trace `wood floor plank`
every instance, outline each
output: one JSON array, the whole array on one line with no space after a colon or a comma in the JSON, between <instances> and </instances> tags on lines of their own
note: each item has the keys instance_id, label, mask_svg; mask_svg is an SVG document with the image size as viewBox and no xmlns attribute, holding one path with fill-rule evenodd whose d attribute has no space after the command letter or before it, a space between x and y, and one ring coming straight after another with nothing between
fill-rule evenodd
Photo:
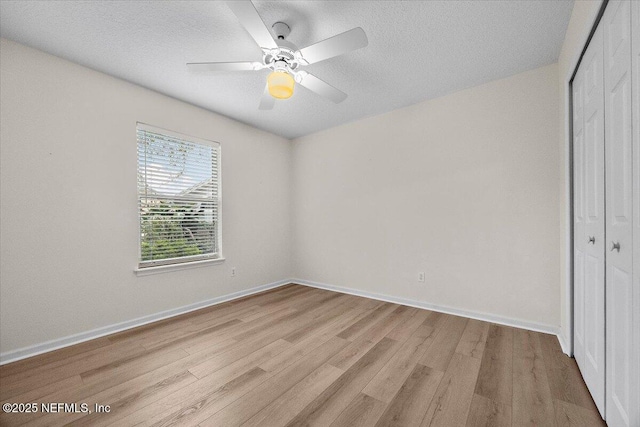
<instances>
[{"instance_id":1,"label":"wood floor plank","mask_svg":"<svg viewBox=\"0 0 640 427\"><path fill-rule=\"evenodd\" d=\"M303 316L305 320L312 320L312 323L320 322L330 316L329 313L335 314L349 309L353 304L353 300L351 296L344 294L328 294L319 299L310 300L302 304L296 304L296 308L305 314ZM335 308L341 308L337 312Z\"/></svg>"},{"instance_id":2,"label":"wood floor plank","mask_svg":"<svg viewBox=\"0 0 640 427\"><path fill-rule=\"evenodd\" d=\"M111 344L111 341L106 337L96 339L60 349L32 357L0 366L0 378L4 378L11 375L25 372L47 365L54 363L65 363L70 358L83 354L87 355L87 352L105 347Z\"/></svg>"},{"instance_id":3,"label":"wood floor plank","mask_svg":"<svg viewBox=\"0 0 640 427\"><path fill-rule=\"evenodd\" d=\"M346 312L347 315L353 315L359 312L352 308L353 300L346 298L340 302L340 300L328 303L323 309L320 315L313 318L313 321L309 322L307 325L292 332L283 337L286 341L295 344L307 338L331 323L335 322L338 317Z\"/></svg>"},{"instance_id":4,"label":"wood floor plank","mask_svg":"<svg viewBox=\"0 0 640 427\"><path fill-rule=\"evenodd\" d=\"M440 426L444 427L457 426L465 426L473 397L473 391L480 367L480 360L455 352L424 417L421 426Z\"/></svg>"},{"instance_id":5,"label":"wood floor plank","mask_svg":"<svg viewBox=\"0 0 640 427\"><path fill-rule=\"evenodd\" d=\"M260 364L283 351L292 345L284 340L279 339L261 347L241 358L237 359L239 355L245 352L239 353L232 351L228 352L207 360L189 369L190 372L198 378L201 379L221 369L238 363L246 358L256 358L256 355L268 354L268 358L260 356L260 361L255 363ZM250 350L263 344L262 340L257 340L255 345L247 348Z\"/></svg>"},{"instance_id":6,"label":"wood floor plank","mask_svg":"<svg viewBox=\"0 0 640 427\"><path fill-rule=\"evenodd\" d=\"M344 339L353 340L361 333L378 320L385 317L397 308L400 307L396 304L384 303L374 310L369 314L353 324L347 329L339 334L338 336Z\"/></svg>"},{"instance_id":7,"label":"wood floor plank","mask_svg":"<svg viewBox=\"0 0 640 427\"><path fill-rule=\"evenodd\" d=\"M214 365L211 372L206 371L199 380L179 390L136 411L120 421L120 425L151 425L166 418L171 414L180 412L182 408L196 404L203 396L207 396L208 401L217 401L224 397L225 406L254 387L266 378L266 372L254 370L262 361L266 360L291 345L283 340L278 340L266 346L261 349L222 367ZM240 388L234 391L229 395L225 385L253 370L249 378L244 376L245 380L251 379L251 387L244 388L245 381L235 384ZM237 390L243 390L242 394Z\"/></svg>"},{"instance_id":8,"label":"wood floor plank","mask_svg":"<svg viewBox=\"0 0 640 427\"><path fill-rule=\"evenodd\" d=\"M112 390L108 390L87 400L103 404L109 404L111 409L110 413L94 413L82 417L68 424L75 426L87 426L96 427L113 424L118 425L120 420L135 412L135 411L163 398L198 380L194 376L187 371L184 371L166 378L152 385L138 388L135 392L128 394L124 394L116 398L111 398L112 394Z\"/></svg>"},{"instance_id":9,"label":"wood floor plank","mask_svg":"<svg viewBox=\"0 0 640 427\"><path fill-rule=\"evenodd\" d=\"M475 393L498 403L511 406L512 402L513 370L513 329L505 326L491 324L489 330L477 382L475 388Z\"/></svg>"},{"instance_id":10,"label":"wood floor plank","mask_svg":"<svg viewBox=\"0 0 640 427\"><path fill-rule=\"evenodd\" d=\"M333 337L349 344L351 343L335 335L345 328L345 324L352 322L357 316L352 312L348 312L337 317L335 321L325 326L303 340L293 345L292 346L273 358L260 365L261 368L268 372L274 371L290 364L292 359L294 360L307 354L320 344L327 341Z\"/></svg>"},{"instance_id":11,"label":"wood floor plank","mask_svg":"<svg viewBox=\"0 0 640 427\"><path fill-rule=\"evenodd\" d=\"M379 420L376 425L380 427L393 426L403 427L420 426L440 383L444 374L440 371L434 369L423 365L417 364L404 383Z\"/></svg>"},{"instance_id":12,"label":"wood floor plank","mask_svg":"<svg viewBox=\"0 0 640 427\"><path fill-rule=\"evenodd\" d=\"M118 377L108 377L100 382L95 382L77 387L58 390L42 398L43 402L73 402L94 399L95 403L110 404L124 401L127 405L121 405L117 413L119 418L156 400L160 399L165 393L186 384L182 381L190 381L189 377L196 379L189 372L185 379L184 373L190 368L204 361L217 356L226 350L218 348L185 357L139 376L125 381L121 372ZM234 361L255 351L257 346L254 342L249 345L239 345L232 349L225 349L234 352L233 356L228 356L222 360ZM42 413L30 414L29 419L41 417ZM56 417L64 419L74 419L78 417ZM113 411L108 418L117 414ZM93 423L104 420L102 417ZM150 389L153 393L147 393Z\"/></svg>"},{"instance_id":13,"label":"wood floor plank","mask_svg":"<svg viewBox=\"0 0 640 427\"><path fill-rule=\"evenodd\" d=\"M423 324L426 319L432 312L427 310L414 309L413 313L410 318L406 320L406 322L396 326L387 336L388 338L393 339L400 342L404 342Z\"/></svg>"},{"instance_id":14,"label":"wood floor plank","mask_svg":"<svg viewBox=\"0 0 640 427\"><path fill-rule=\"evenodd\" d=\"M498 403L491 400L485 397L475 394L472 401L466 425L468 427L509 427L512 425L511 414L511 406Z\"/></svg>"},{"instance_id":15,"label":"wood floor plank","mask_svg":"<svg viewBox=\"0 0 640 427\"><path fill-rule=\"evenodd\" d=\"M316 312L321 311L320 307L328 307L332 304L339 304L347 299L348 299L347 295L335 292L325 291L318 292L304 301L295 304L297 310L308 314L314 311ZM289 304L288 300L286 303Z\"/></svg>"},{"instance_id":16,"label":"wood floor plank","mask_svg":"<svg viewBox=\"0 0 640 427\"><path fill-rule=\"evenodd\" d=\"M182 334L164 339L151 343L142 343L143 347L148 350L157 350L167 348L187 348L200 342L207 341L212 337L218 337L232 330L234 326L238 327L243 326L243 322L237 319L232 319L216 325L195 331L182 331Z\"/></svg>"},{"instance_id":17,"label":"wood floor plank","mask_svg":"<svg viewBox=\"0 0 640 427\"><path fill-rule=\"evenodd\" d=\"M262 316L270 314L271 313L267 310L273 306L267 305L268 306L253 305L244 310L240 313L233 313L229 316L233 316L241 321L246 322L253 320ZM273 311L277 311L274 307Z\"/></svg>"},{"instance_id":18,"label":"wood floor plank","mask_svg":"<svg viewBox=\"0 0 640 427\"><path fill-rule=\"evenodd\" d=\"M260 336L253 339L242 342L237 342L229 347L221 350L219 347L215 346L193 354L188 358L183 359L190 370L197 369L202 369L199 374L203 376L207 374L230 364L249 355L278 340L277 335L272 334L264 336Z\"/></svg>"},{"instance_id":19,"label":"wood floor plank","mask_svg":"<svg viewBox=\"0 0 640 427\"><path fill-rule=\"evenodd\" d=\"M390 360L367 385L362 392L381 401L388 403L394 398L400 388L415 366L435 339L436 333L432 327L423 323L406 342L404 342L396 354Z\"/></svg>"},{"instance_id":20,"label":"wood floor plank","mask_svg":"<svg viewBox=\"0 0 640 427\"><path fill-rule=\"evenodd\" d=\"M450 316L437 334L433 343L427 350L420 360L419 363L444 372L447 368L452 357L459 343L461 337L469 319L457 316Z\"/></svg>"},{"instance_id":21,"label":"wood floor plank","mask_svg":"<svg viewBox=\"0 0 640 427\"><path fill-rule=\"evenodd\" d=\"M294 300L299 300L300 298L304 298L309 295L316 295L319 293L327 293L328 291L306 287L296 286L294 288L277 293L265 293L261 298L256 300L257 304L262 306L267 305L277 305L277 304ZM247 297L247 299L252 299L251 297Z\"/></svg>"},{"instance_id":22,"label":"wood floor plank","mask_svg":"<svg viewBox=\"0 0 640 427\"><path fill-rule=\"evenodd\" d=\"M253 315L247 317L245 321L250 321L262 319L262 322L269 320L269 317L280 310L287 309L294 309L299 312L305 312L301 308L311 306L316 308L323 304L320 302L329 297L337 298L341 295L337 294L333 294L320 290L311 290L311 291L295 295L277 302L273 302L266 305L260 305L261 309Z\"/></svg>"},{"instance_id":23,"label":"wood floor plank","mask_svg":"<svg viewBox=\"0 0 640 427\"><path fill-rule=\"evenodd\" d=\"M304 426L311 425L326 426L332 423L382 367L393 355L399 346L398 342L385 337L335 381L315 399L299 412L293 420L286 425L291 426Z\"/></svg>"},{"instance_id":24,"label":"wood floor plank","mask_svg":"<svg viewBox=\"0 0 640 427\"><path fill-rule=\"evenodd\" d=\"M137 405L144 405L162 397L162 393L175 387L178 382L177 387L196 380L196 378L186 371L184 358L165 367L157 369L135 378L113 386L106 385L102 383L96 383L88 385L83 384L76 387L61 389L39 399L40 402L88 402L104 404L111 404L120 401L128 402L124 410L128 411ZM53 414L53 418L41 412L21 415L23 422L34 420L43 417L41 421L33 421L33 425L43 425L52 424L51 420L68 422L82 416L75 414ZM122 413L123 407L116 412L111 412L109 416ZM153 389L153 393L147 392Z\"/></svg>"},{"instance_id":25,"label":"wood floor plank","mask_svg":"<svg viewBox=\"0 0 640 427\"><path fill-rule=\"evenodd\" d=\"M213 315L209 313L203 313L188 319L191 324L206 327L205 325L214 326L209 324L213 321L217 322L221 321L223 322L232 319L238 319L242 320L247 317L252 316L260 311L264 307L255 303L247 303L239 306L231 305L227 306L226 310L219 310Z\"/></svg>"},{"instance_id":26,"label":"wood floor plank","mask_svg":"<svg viewBox=\"0 0 640 427\"><path fill-rule=\"evenodd\" d=\"M285 300L290 300L303 295L315 292L317 289L296 285L289 287L280 287L272 290L268 290L260 293L250 295L237 299L228 302L228 304L238 307L240 307L246 304L257 304L263 306L270 305L274 305Z\"/></svg>"},{"instance_id":27,"label":"wood floor plank","mask_svg":"<svg viewBox=\"0 0 640 427\"><path fill-rule=\"evenodd\" d=\"M268 373L257 367L256 367L251 369L221 386L206 393L198 395L197 399L193 399L187 403L182 403L177 411L172 408L149 419L145 420L144 424L160 427L183 425L188 426L196 425L247 393L261 383Z\"/></svg>"},{"instance_id":28,"label":"wood floor plank","mask_svg":"<svg viewBox=\"0 0 640 427\"><path fill-rule=\"evenodd\" d=\"M169 323L164 323L163 326L156 328L143 329L143 331L134 333L125 337L120 337L117 339L109 338L117 343L126 343L124 342L136 343L148 349L165 346L172 341L180 339L188 335L194 334L211 327L210 331L214 331L214 328L206 325L197 325L193 323L188 319L176 319L175 324ZM216 326L221 323L226 323L229 319L220 322L216 322ZM171 319L168 319L161 322L166 322ZM236 320L235 323L241 323Z\"/></svg>"},{"instance_id":29,"label":"wood floor plank","mask_svg":"<svg viewBox=\"0 0 640 427\"><path fill-rule=\"evenodd\" d=\"M47 401L45 397L59 390L68 390L82 387L83 383L79 375L77 375L29 391L20 395L12 397L1 403L19 403ZM12 426L21 425L29 421L42 416L40 412L36 413L7 413L3 411L0 414L0 426ZM0 384L1 387L1 379Z\"/></svg>"},{"instance_id":30,"label":"wood floor plank","mask_svg":"<svg viewBox=\"0 0 640 427\"><path fill-rule=\"evenodd\" d=\"M147 348L153 348L166 343L172 342L191 334L203 335L202 331L213 331L223 329L224 325L228 326L242 322L242 319L254 314L261 308L258 306L248 306L246 309L229 313L224 315L217 314L205 321L201 321L195 324L191 319L184 322L180 328L176 328L172 330L157 330L151 331L143 336L132 337L141 345Z\"/></svg>"},{"instance_id":31,"label":"wood floor plank","mask_svg":"<svg viewBox=\"0 0 640 427\"><path fill-rule=\"evenodd\" d=\"M172 336L179 336L181 332L186 328L192 328L197 331L190 317L182 317L177 318L171 318L165 319L128 330L122 331L108 337L109 341L113 343L134 342L142 345L157 338L166 339Z\"/></svg>"},{"instance_id":32,"label":"wood floor plank","mask_svg":"<svg viewBox=\"0 0 640 427\"><path fill-rule=\"evenodd\" d=\"M203 426L223 426L228 427L239 426L285 393L296 384L318 369L332 356L346 346L349 342L341 338L334 336L316 347L312 347L312 350L299 360L280 371L269 372L274 375L244 396L230 404L199 424Z\"/></svg>"},{"instance_id":33,"label":"wood floor plank","mask_svg":"<svg viewBox=\"0 0 640 427\"><path fill-rule=\"evenodd\" d=\"M127 393L120 394L122 387L116 387L105 390L95 395L84 397L77 401L77 404L86 403L93 408L95 404L109 405L112 411L108 413L94 413L88 414L69 412L57 413L53 422L50 417L40 417L26 424L32 427L75 426L89 426L94 427L105 425L123 417L132 411L128 409L130 405L157 400L195 382L197 379L186 370L180 373L164 379L148 386L143 385Z\"/></svg>"},{"instance_id":34,"label":"wood floor plank","mask_svg":"<svg viewBox=\"0 0 640 427\"><path fill-rule=\"evenodd\" d=\"M247 340L258 336L267 334L271 332L276 332L288 328L286 333L282 333L282 337L290 331L303 326L302 322L305 322L305 313L296 309L290 309L289 313L285 315L263 320L259 319L261 322L252 327L245 327L245 325L240 325L240 329L245 329L238 332L234 331L230 336L239 341Z\"/></svg>"},{"instance_id":35,"label":"wood floor plank","mask_svg":"<svg viewBox=\"0 0 640 427\"><path fill-rule=\"evenodd\" d=\"M599 415L597 411L592 411L581 406L555 399L554 401L555 419L557 426L568 427L606 427L606 424Z\"/></svg>"},{"instance_id":36,"label":"wood floor plank","mask_svg":"<svg viewBox=\"0 0 640 427\"><path fill-rule=\"evenodd\" d=\"M121 410L130 400L134 399L139 402L149 393L158 400L165 393L188 384L197 379L185 370L176 375L168 374L159 378L162 371L155 371L174 360L159 358L145 361L133 367L124 365L122 369L109 373L101 380L93 381L72 387L68 387L52 392L41 400L45 402L71 402L87 403L91 406L96 403L114 405ZM82 414L65 413L56 416L56 421L63 425L82 416ZM23 414L22 419L26 421L42 417L42 413ZM32 421L30 425L51 425L50 420L43 419L39 421ZM133 377L134 381L126 381ZM142 375L146 373L150 375Z\"/></svg>"},{"instance_id":37,"label":"wood floor plank","mask_svg":"<svg viewBox=\"0 0 640 427\"><path fill-rule=\"evenodd\" d=\"M236 347L239 343L238 341L232 338L224 337L213 337L207 336L195 342L190 343L190 346L185 348L183 344L178 346L190 355L194 355L208 353L221 353L227 350Z\"/></svg>"},{"instance_id":38,"label":"wood floor plank","mask_svg":"<svg viewBox=\"0 0 640 427\"><path fill-rule=\"evenodd\" d=\"M348 346L342 351L332 358L329 363L343 370L346 370L355 363L368 351L398 325L403 323L411 314L408 307L401 306L386 316L381 318L369 327Z\"/></svg>"},{"instance_id":39,"label":"wood floor plank","mask_svg":"<svg viewBox=\"0 0 640 427\"><path fill-rule=\"evenodd\" d=\"M288 306L288 302L299 301L312 294L314 290L297 288L293 287L286 291L277 292L257 296L259 297L250 296L243 300L237 303L233 301L227 303L219 310L209 313L196 314L189 318L190 322L197 324L204 323L223 316L230 315L244 321L250 321L268 315Z\"/></svg>"},{"instance_id":40,"label":"wood floor plank","mask_svg":"<svg viewBox=\"0 0 640 427\"><path fill-rule=\"evenodd\" d=\"M359 393L347 407L331 425L330 427L364 427L373 426L384 412L386 405L387 404L363 393Z\"/></svg>"},{"instance_id":41,"label":"wood floor plank","mask_svg":"<svg viewBox=\"0 0 640 427\"><path fill-rule=\"evenodd\" d=\"M469 319L469 320L458 345L455 351L461 354L481 359L483 355L486 341L487 339L490 324L486 322L474 319Z\"/></svg>"},{"instance_id":42,"label":"wood floor plank","mask_svg":"<svg viewBox=\"0 0 640 427\"><path fill-rule=\"evenodd\" d=\"M560 347L557 337L546 334L540 334L539 336L550 388L551 392L553 398L578 405L596 412L597 409L583 380L578 367L574 359L564 354Z\"/></svg>"},{"instance_id":43,"label":"wood floor plank","mask_svg":"<svg viewBox=\"0 0 640 427\"><path fill-rule=\"evenodd\" d=\"M33 402L54 392L75 388L77 388L83 385L80 375L76 375L51 383L42 386L28 391L19 395L11 397L0 403L15 402ZM1 379L0 381L0 387L1 385Z\"/></svg>"},{"instance_id":44,"label":"wood floor plank","mask_svg":"<svg viewBox=\"0 0 640 427\"><path fill-rule=\"evenodd\" d=\"M79 374L87 370L102 366L120 360L144 353L145 349L135 343L125 343L121 344L113 344L71 357L65 360L51 363L26 371L13 374L2 379L0 390L0 400L4 401L9 398L29 391Z\"/></svg>"},{"instance_id":45,"label":"wood floor plank","mask_svg":"<svg viewBox=\"0 0 640 427\"><path fill-rule=\"evenodd\" d=\"M107 415L92 418L90 425L100 426L111 422L115 422L181 388L191 382L198 380L187 370L190 368L225 351L221 349L214 349L194 354L112 387L106 388L104 383L96 383L79 388L73 393L57 393L46 397L46 401L70 401L81 400L78 396L91 396L87 399L103 404L112 404L114 410ZM235 356L225 358L230 363L252 353L256 346L238 344L238 346L226 351L234 351Z\"/></svg>"},{"instance_id":46,"label":"wood floor plank","mask_svg":"<svg viewBox=\"0 0 640 427\"><path fill-rule=\"evenodd\" d=\"M323 365L287 391L280 397L268 405L244 423L241 426L254 426L259 427L267 425L280 426L286 425L293 418L306 406L320 395L337 379L343 374L343 371L331 365L323 364Z\"/></svg>"},{"instance_id":47,"label":"wood floor plank","mask_svg":"<svg viewBox=\"0 0 640 427\"><path fill-rule=\"evenodd\" d=\"M386 302L363 297L356 296L357 301L360 306L364 309L368 310L372 310L372 311L382 306L387 304Z\"/></svg>"},{"instance_id":48,"label":"wood floor plank","mask_svg":"<svg viewBox=\"0 0 640 427\"><path fill-rule=\"evenodd\" d=\"M434 330L439 331L444 324L446 323L450 316L450 315L440 312L433 312L433 310L425 320L424 323L429 326L433 328Z\"/></svg>"},{"instance_id":49,"label":"wood floor plank","mask_svg":"<svg viewBox=\"0 0 640 427\"><path fill-rule=\"evenodd\" d=\"M165 349L157 351L153 351L143 355L121 361L115 362L81 373L81 377L84 384L88 384L111 381L115 383L122 382L171 363L190 355L182 349Z\"/></svg>"},{"instance_id":50,"label":"wood floor plank","mask_svg":"<svg viewBox=\"0 0 640 427\"><path fill-rule=\"evenodd\" d=\"M538 333L519 329L514 331L513 370L513 391L512 410L513 424L518 425L554 425L554 408L539 340Z\"/></svg>"},{"instance_id":51,"label":"wood floor plank","mask_svg":"<svg viewBox=\"0 0 640 427\"><path fill-rule=\"evenodd\" d=\"M261 335L258 331L263 327L266 319L261 318L248 322L241 322L232 326L205 336L192 342L186 342L179 346L192 355L209 349L229 340L242 341L236 337L248 331L252 331L251 336L255 338ZM272 314L269 321L270 323L275 322L297 312L297 310L290 308L286 308ZM251 341L247 339L246 341Z\"/></svg>"}]
</instances>

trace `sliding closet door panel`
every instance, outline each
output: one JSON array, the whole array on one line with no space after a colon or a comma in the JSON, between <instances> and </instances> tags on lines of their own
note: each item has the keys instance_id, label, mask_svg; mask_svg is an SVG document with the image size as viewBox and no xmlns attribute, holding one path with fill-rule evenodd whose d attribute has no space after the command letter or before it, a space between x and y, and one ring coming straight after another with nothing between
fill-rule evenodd
<instances>
[{"instance_id":1,"label":"sliding closet door panel","mask_svg":"<svg viewBox=\"0 0 640 427\"><path fill-rule=\"evenodd\" d=\"M579 69L572 84L573 93L573 177L574 227L574 343L574 356L582 362L584 361L584 272L585 247L588 243L584 227L585 210L584 195L584 113L583 105L584 101L584 82L582 69Z\"/></svg>"},{"instance_id":2,"label":"sliding closet door panel","mask_svg":"<svg viewBox=\"0 0 640 427\"><path fill-rule=\"evenodd\" d=\"M607 422L612 426L640 426L640 373L638 316L639 312L638 284L634 282L634 254L640 254L634 246L634 236L638 232L635 228L638 198L633 196L638 186L638 176L633 164L640 138L640 7L637 2L625 2L610 2L603 18L605 27L605 90L607 126L606 131L606 232L609 249L607 256L607 406Z\"/></svg>"},{"instance_id":3,"label":"sliding closet door panel","mask_svg":"<svg viewBox=\"0 0 640 427\"><path fill-rule=\"evenodd\" d=\"M633 297L632 288L632 128L631 6L629 1L616 1L609 4L603 18L605 38L604 50L605 72L605 102L606 130L605 140L606 176L606 235L608 247L606 267L607 289L606 295L607 303L606 333L607 339L607 356L606 418L611 426L630 426L632 407L631 360L633 343L631 318Z\"/></svg>"},{"instance_id":4,"label":"sliding closet door panel","mask_svg":"<svg viewBox=\"0 0 640 427\"><path fill-rule=\"evenodd\" d=\"M583 59L584 75L584 196L585 210L584 227L588 242L584 248L584 357L578 361L585 381L601 414L604 415L605 397L605 279L604 234L605 228L604 213L604 143L605 133L603 58L603 32L600 26L593 37Z\"/></svg>"}]
</instances>

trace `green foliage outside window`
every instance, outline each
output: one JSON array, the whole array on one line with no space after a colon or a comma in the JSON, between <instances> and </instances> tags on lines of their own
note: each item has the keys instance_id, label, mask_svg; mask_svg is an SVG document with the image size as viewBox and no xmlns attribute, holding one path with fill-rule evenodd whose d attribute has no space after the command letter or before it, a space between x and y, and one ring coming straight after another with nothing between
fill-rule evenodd
<instances>
[{"instance_id":1,"label":"green foliage outside window","mask_svg":"<svg viewBox=\"0 0 640 427\"><path fill-rule=\"evenodd\" d=\"M199 203L195 203L185 206L170 202L162 202L157 201L148 203L141 216L141 256L143 261L197 255L215 252L212 238L215 228L215 222L206 220L205 211Z\"/></svg>"}]
</instances>

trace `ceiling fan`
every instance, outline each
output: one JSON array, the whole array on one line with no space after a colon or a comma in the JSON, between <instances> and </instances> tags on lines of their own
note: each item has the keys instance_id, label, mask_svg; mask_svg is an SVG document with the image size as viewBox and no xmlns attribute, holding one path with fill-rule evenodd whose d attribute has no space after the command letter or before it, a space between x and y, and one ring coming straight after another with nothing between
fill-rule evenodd
<instances>
[{"instance_id":1,"label":"ceiling fan","mask_svg":"<svg viewBox=\"0 0 640 427\"><path fill-rule=\"evenodd\" d=\"M258 71L264 69L271 69L259 106L260 110L268 110L273 108L276 99L286 99L291 97L296 83L336 103L342 102L348 95L312 74L303 70L303 67L367 46L368 42L365 32L358 27L301 49L285 39L290 34L290 28L286 23L276 22L272 27L277 37L275 41L251 1L229 1L227 4L263 52L262 62L213 62L187 63L189 70L199 72L234 71Z\"/></svg>"}]
</instances>

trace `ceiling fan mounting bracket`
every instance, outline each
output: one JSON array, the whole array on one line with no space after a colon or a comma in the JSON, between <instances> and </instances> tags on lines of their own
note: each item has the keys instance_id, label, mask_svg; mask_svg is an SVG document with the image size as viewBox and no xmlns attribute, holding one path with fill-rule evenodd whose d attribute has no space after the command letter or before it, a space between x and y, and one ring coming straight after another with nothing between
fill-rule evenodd
<instances>
[{"instance_id":1,"label":"ceiling fan mounting bracket","mask_svg":"<svg viewBox=\"0 0 640 427\"><path fill-rule=\"evenodd\" d=\"M283 22L277 22L272 25L272 27L273 31L276 36L277 40L283 40L287 38L291 31L289 25Z\"/></svg>"}]
</instances>

